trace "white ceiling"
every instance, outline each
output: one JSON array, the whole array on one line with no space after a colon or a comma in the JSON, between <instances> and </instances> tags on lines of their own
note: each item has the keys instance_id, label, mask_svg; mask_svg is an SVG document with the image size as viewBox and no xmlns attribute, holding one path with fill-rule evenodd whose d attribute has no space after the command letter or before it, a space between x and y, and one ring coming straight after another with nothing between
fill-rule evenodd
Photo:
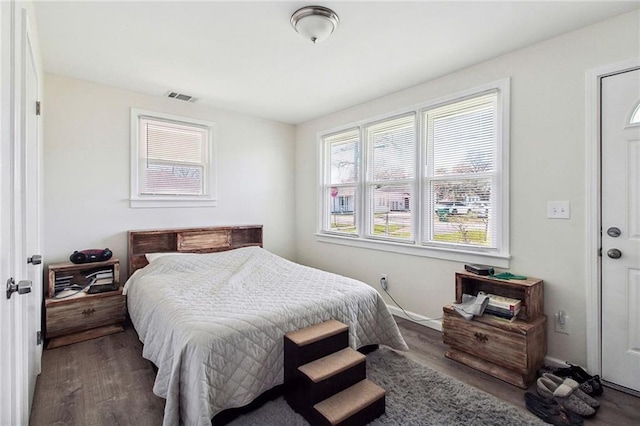
<instances>
[{"instance_id":1,"label":"white ceiling","mask_svg":"<svg viewBox=\"0 0 640 426\"><path fill-rule=\"evenodd\" d=\"M263 118L296 124L388 94L607 18L638 8L640 2L582 1L560 2L556 1L390 2L355 1L349 2L323 1L318 3L333 9L340 17L339 29L328 39L315 45L299 36L289 24L290 15L298 8L317 3L296 1L202 1L198 2L164 1L91 1L77 2L35 1L35 8L40 45L45 71L160 96L171 90L195 96L200 103Z\"/></svg>"}]
</instances>

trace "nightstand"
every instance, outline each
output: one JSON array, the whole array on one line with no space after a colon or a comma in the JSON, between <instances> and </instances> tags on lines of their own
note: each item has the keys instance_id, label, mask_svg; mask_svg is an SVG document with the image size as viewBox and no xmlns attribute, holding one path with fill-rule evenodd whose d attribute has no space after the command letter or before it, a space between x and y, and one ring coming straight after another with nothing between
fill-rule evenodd
<instances>
[{"instance_id":1,"label":"nightstand","mask_svg":"<svg viewBox=\"0 0 640 426\"><path fill-rule=\"evenodd\" d=\"M479 291L521 300L523 304L522 310L515 321L504 320L488 315L476 317L469 321L463 318L449 304L443 308L443 342L451 347L445 356L517 386L526 389L535 379L537 370L542 366L546 352L546 318L543 314L543 280L531 278L524 280L503 280L461 272L456 274L456 303L462 303L462 294L477 295Z\"/></svg>"},{"instance_id":2,"label":"nightstand","mask_svg":"<svg viewBox=\"0 0 640 426\"><path fill-rule=\"evenodd\" d=\"M122 293L122 286L118 290L92 294L88 294L82 291L69 297L63 298L54 298L56 280L65 277L72 284L84 285L87 281L87 275L94 271L111 271L114 283L119 283L119 263L118 258L106 261L81 264L75 264L68 262L48 265L48 294L45 300L46 322L46 329L45 336L48 340L47 349L54 348L119 332L124 330L123 326L126 316L126 306L125 297Z\"/></svg>"}]
</instances>

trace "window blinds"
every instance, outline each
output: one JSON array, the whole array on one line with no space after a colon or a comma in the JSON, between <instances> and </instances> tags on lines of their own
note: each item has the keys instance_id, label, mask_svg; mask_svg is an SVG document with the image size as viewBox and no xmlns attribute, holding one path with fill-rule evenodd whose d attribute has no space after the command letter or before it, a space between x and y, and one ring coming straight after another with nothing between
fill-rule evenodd
<instances>
[{"instance_id":1,"label":"window blinds","mask_svg":"<svg viewBox=\"0 0 640 426\"><path fill-rule=\"evenodd\" d=\"M425 111L422 117L423 133L426 137L427 152L432 154L428 156L425 169L426 209L434 212L438 216L434 220L426 222L424 240L495 248L497 243L495 222L493 215L497 207L491 191L496 182L497 123L497 92L488 94Z\"/></svg>"},{"instance_id":2,"label":"window blinds","mask_svg":"<svg viewBox=\"0 0 640 426\"><path fill-rule=\"evenodd\" d=\"M416 155L415 124L415 114L410 114L396 117L370 125L366 129L369 162L368 166L369 176L368 187L369 204L373 207L369 215L369 234L379 237L408 240L412 238L412 216L411 209L413 194L413 188L412 181L415 176Z\"/></svg>"},{"instance_id":3,"label":"window blinds","mask_svg":"<svg viewBox=\"0 0 640 426\"><path fill-rule=\"evenodd\" d=\"M191 125L186 125L147 118L140 118L139 122L140 140L140 159L142 164L139 168L141 186L140 193L147 195L203 195L205 191L205 178L207 163L207 147L208 133L207 129Z\"/></svg>"}]
</instances>

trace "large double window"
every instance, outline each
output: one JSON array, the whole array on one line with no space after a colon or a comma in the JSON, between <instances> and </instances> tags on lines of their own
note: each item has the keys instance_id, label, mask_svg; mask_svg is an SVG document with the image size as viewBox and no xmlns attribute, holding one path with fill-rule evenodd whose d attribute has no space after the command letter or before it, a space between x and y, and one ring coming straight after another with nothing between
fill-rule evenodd
<instances>
[{"instance_id":1,"label":"large double window","mask_svg":"<svg viewBox=\"0 0 640 426\"><path fill-rule=\"evenodd\" d=\"M507 80L389 115L349 125L320 135L322 158L320 218L319 236L325 241L336 242L457 260L483 260L482 256L494 257L493 265L500 266L508 259L508 182L507 175L508 153L508 80Z\"/></svg>"}]
</instances>

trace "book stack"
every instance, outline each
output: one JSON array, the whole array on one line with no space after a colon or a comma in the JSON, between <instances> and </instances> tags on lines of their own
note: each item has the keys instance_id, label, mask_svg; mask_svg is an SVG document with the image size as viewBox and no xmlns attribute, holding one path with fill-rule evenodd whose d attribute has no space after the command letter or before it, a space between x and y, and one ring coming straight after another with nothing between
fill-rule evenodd
<instances>
[{"instance_id":1,"label":"book stack","mask_svg":"<svg viewBox=\"0 0 640 426\"><path fill-rule=\"evenodd\" d=\"M60 292L70 288L72 284L73 275L61 276L56 275L54 285L54 295L60 293Z\"/></svg>"},{"instance_id":2,"label":"book stack","mask_svg":"<svg viewBox=\"0 0 640 426\"><path fill-rule=\"evenodd\" d=\"M489 302L486 307L484 313L493 316L511 321L515 320L522 307L522 301L518 299L509 298L492 294L489 294Z\"/></svg>"},{"instance_id":3,"label":"book stack","mask_svg":"<svg viewBox=\"0 0 640 426\"><path fill-rule=\"evenodd\" d=\"M106 291L113 291L118 289L119 285L114 282L114 272L112 268L106 268L108 269L95 270L91 271L87 274L85 276L87 280L87 293L91 294Z\"/></svg>"}]
</instances>

